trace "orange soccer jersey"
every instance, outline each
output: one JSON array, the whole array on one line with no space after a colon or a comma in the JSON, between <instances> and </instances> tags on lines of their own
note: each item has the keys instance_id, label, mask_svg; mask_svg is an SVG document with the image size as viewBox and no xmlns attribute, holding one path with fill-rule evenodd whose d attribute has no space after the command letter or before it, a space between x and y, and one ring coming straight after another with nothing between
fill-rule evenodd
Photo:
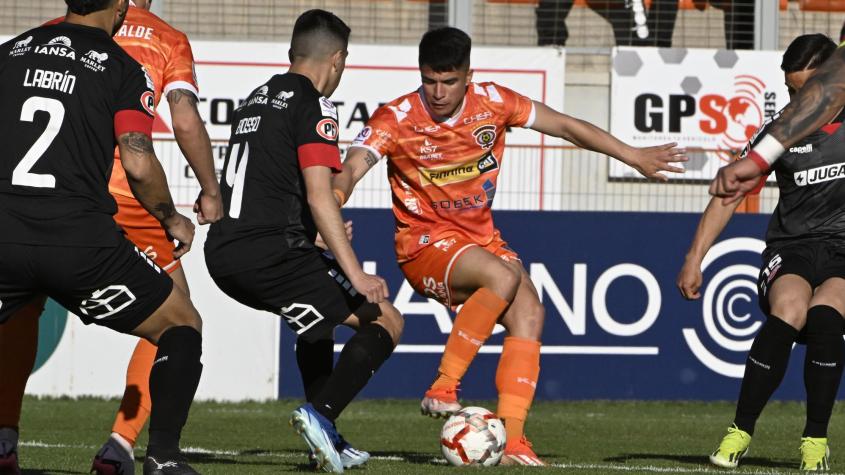
<instances>
[{"instance_id":1,"label":"orange soccer jersey","mask_svg":"<svg viewBox=\"0 0 845 475\"><path fill-rule=\"evenodd\" d=\"M422 89L401 97L379 108L352 144L371 150L377 157L388 156L388 172L393 198L393 209L396 220L396 252L399 263L413 259L428 245L436 242L441 236L458 235L482 246L488 245L496 236L491 210L505 146L506 127L531 127L535 117L534 105L530 99L495 83L473 83L468 87L461 110L446 122L436 122L426 107Z\"/></svg>"},{"instance_id":2,"label":"orange soccer jersey","mask_svg":"<svg viewBox=\"0 0 845 475\"><path fill-rule=\"evenodd\" d=\"M114 37L115 41L137 61L143 65L154 84L155 97L152 107L157 106L163 96L175 89L184 89L198 95L198 89L194 71L194 62L191 48L186 35L172 27L155 15L142 8L130 7L124 23ZM116 153L116 159L109 186L111 194L133 197L126 178L125 172Z\"/></svg>"}]
</instances>

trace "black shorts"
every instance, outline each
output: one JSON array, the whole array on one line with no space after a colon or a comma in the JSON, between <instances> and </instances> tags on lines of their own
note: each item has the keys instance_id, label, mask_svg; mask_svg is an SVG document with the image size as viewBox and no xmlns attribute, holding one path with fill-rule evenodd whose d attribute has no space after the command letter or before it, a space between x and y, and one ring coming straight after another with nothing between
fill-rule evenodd
<instances>
[{"instance_id":1,"label":"black shorts","mask_svg":"<svg viewBox=\"0 0 845 475\"><path fill-rule=\"evenodd\" d=\"M808 240L796 242L773 250L766 249L762 256L763 261L758 280L758 299L759 305L764 314L769 315L771 310L768 299L768 293L775 281L783 275L791 274L796 275L808 282L813 289L819 286L828 279L836 277L845 278L845 248L840 241L822 240Z\"/></svg>"},{"instance_id":2,"label":"black shorts","mask_svg":"<svg viewBox=\"0 0 845 475\"><path fill-rule=\"evenodd\" d=\"M39 246L5 243L0 246L0 323L4 322L18 310L40 295L48 296L79 317L86 324L94 323L128 334L160 307L171 293L173 283L170 277L129 241L121 236L116 247L71 247Z\"/></svg>"},{"instance_id":3,"label":"black shorts","mask_svg":"<svg viewBox=\"0 0 845 475\"><path fill-rule=\"evenodd\" d=\"M357 292L333 258L313 250L289 250L282 263L262 268L217 277L212 271L212 278L221 290L236 301L255 309L268 311L283 317L289 328L306 341L316 341L326 338L330 338L335 327L341 324L353 313L364 321L373 321L381 314L378 305L368 303L365 297Z\"/></svg>"}]
</instances>

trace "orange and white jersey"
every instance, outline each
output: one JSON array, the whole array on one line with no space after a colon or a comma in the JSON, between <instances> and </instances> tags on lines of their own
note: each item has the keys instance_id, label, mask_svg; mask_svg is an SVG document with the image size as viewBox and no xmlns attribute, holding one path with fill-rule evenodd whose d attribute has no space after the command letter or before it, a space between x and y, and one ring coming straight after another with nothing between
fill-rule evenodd
<instances>
[{"instance_id":1,"label":"orange and white jersey","mask_svg":"<svg viewBox=\"0 0 845 475\"><path fill-rule=\"evenodd\" d=\"M461 235L482 246L489 244L495 237L491 210L503 157L506 128L511 127L532 127L535 117L534 104L530 99L495 83L470 83L460 110L449 120L441 122L434 120L425 103L422 88L379 107L352 145L367 148L378 157L388 157L388 174L393 196L393 209L396 220L396 253L400 263L414 258L424 247L450 235Z\"/></svg>"},{"instance_id":2,"label":"orange and white jersey","mask_svg":"<svg viewBox=\"0 0 845 475\"><path fill-rule=\"evenodd\" d=\"M130 6L124 23L114 37L115 41L137 61L143 66L153 81L155 94L154 107L158 106L161 98L177 88L189 91L198 96L198 88L194 70L194 60L190 44L186 35L168 24L157 16L144 9ZM120 161L116 159L109 186L111 193L129 197L133 196L129 188L125 173Z\"/></svg>"}]
</instances>

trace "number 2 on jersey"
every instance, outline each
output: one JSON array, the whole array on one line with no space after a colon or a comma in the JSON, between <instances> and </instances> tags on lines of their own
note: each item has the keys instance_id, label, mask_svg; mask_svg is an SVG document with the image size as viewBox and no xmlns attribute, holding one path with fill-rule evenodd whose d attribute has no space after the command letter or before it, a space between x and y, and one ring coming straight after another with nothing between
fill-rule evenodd
<instances>
[{"instance_id":1,"label":"number 2 on jersey","mask_svg":"<svg viewBox=\"0 0 845 475\"><path fill-rule=\"evenodd\" d=\"M234 219L238 219L241 213L246 171L249 155L249 143L247 142L241 155L241 143L235 143L231 145L229 159L225 173L225 179L227 184L232 190L231 198L229 208L229 216Z\"/></svg>"},{"instance_id":2,"label":"number 2 on jersey","mask_svg":"<svg viewBox=\"0 0 845 475\"><path fill-rule=\"evenodd\" d=\"M22 108L20 120L26 122L33 122L35 113L39 111L47 112L49 116L48 125L13 171L12 178L13 185L41 188L56 188L56 180L54 176L49 174L37 174L30 171L47 150L59 133L65 116L65 109L63 104L56 99L34 96L25 101Z\"/></svg>"}]
</instances>

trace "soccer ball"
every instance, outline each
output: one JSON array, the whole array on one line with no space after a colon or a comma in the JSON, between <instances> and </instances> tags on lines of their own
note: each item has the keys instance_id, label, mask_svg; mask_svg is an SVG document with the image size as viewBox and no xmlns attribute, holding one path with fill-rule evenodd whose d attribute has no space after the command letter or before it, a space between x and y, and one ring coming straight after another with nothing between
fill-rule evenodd
<instances>
[{"instance_id":1,"label":"soccer ball","mask_svg":"<svg viewBox=\"0 0 845 475\"><path fill-rule=\"evenodd\" d=\"M498 464L502 457L506 441L506 433L503 423L492 412L480 407L465 407L450 417L446 422L441 432L441 449L444 456L449 463L455 466L477 465L486 466L494 466Z\"/></svg>"}]
</instances>

